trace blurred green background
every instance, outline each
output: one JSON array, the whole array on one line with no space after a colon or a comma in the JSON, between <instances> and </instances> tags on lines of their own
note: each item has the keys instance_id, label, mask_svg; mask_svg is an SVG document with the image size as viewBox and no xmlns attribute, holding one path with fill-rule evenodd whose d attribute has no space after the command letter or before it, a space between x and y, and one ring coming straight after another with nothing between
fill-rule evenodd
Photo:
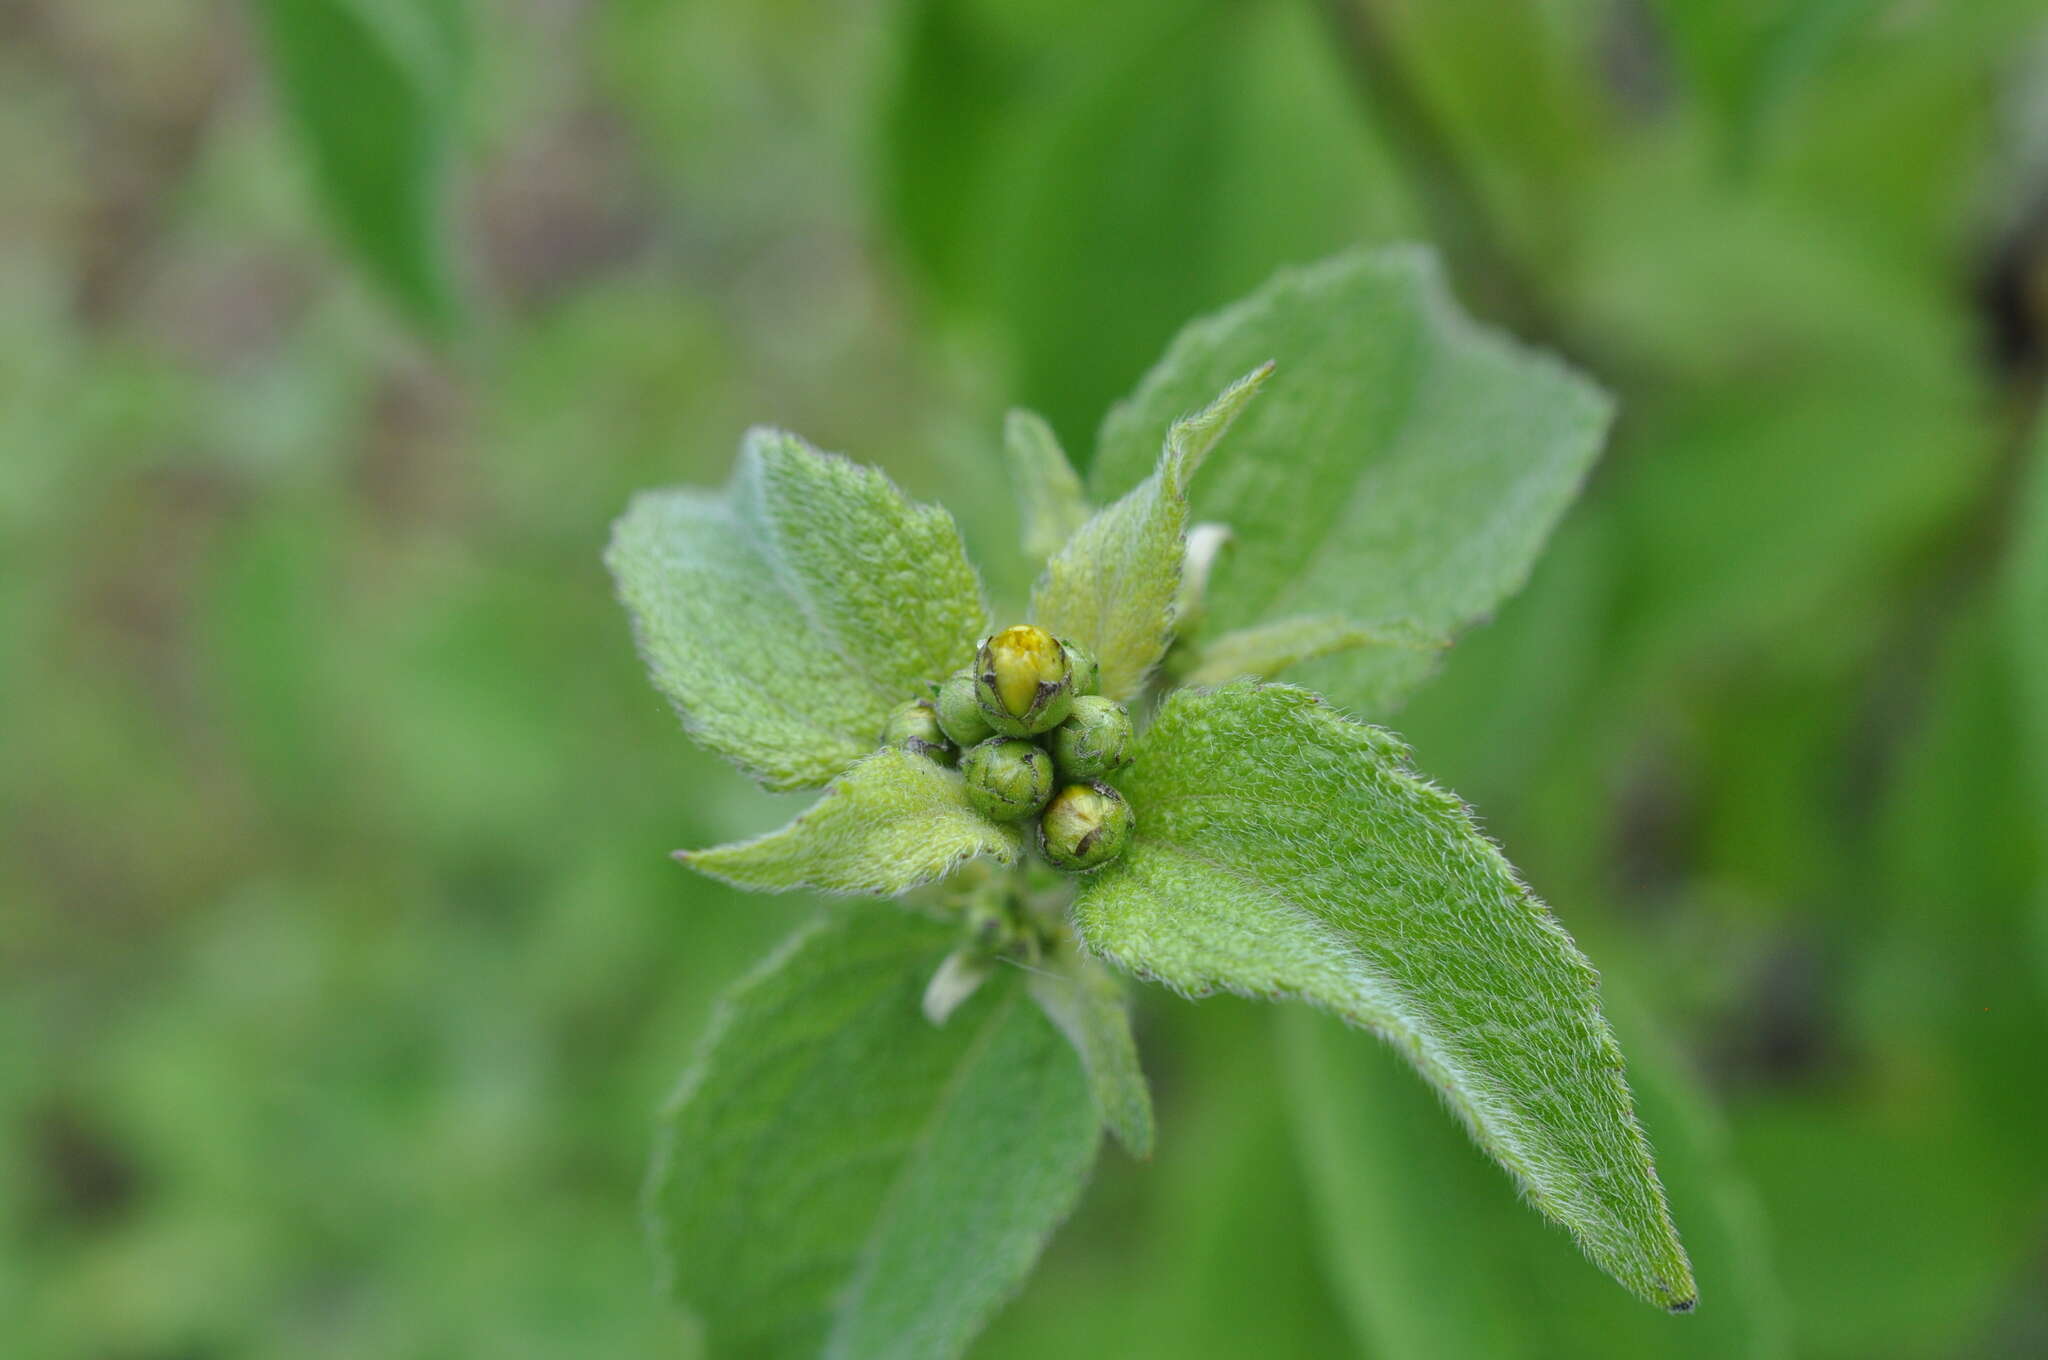
<instances>
[{"instance_id":1,"label":"blurred green background","mask_svg":"<svg viewBox=\"0 0 2048 1360\"><path fill-rule=\"evenodd\" d=\"M689 1353L689 1333L654 1295L634 1207L656 1113L719 989L815 904L731 894L668 863L666 850L768 827L786 808L689 744L642 675L598 559L610 518L638 486L721 479L745 423L779 422L953 505L999 594L1025 585L995 443L1007 404L1038 406L1084 460L1095 421L1185 321L1295 264L1360 241L1434 240L1470 308L1587 366L1623 400L1615 443L1530 587L1398 716L1424 768L1467 796L1601 967L1704 1293L1696 1318L1665 1320L1596 1275L1372 1046L1261 1011L1145 993L1138 1021L1162 1125L1151 1166L1108 1149L1089 1199L976 1352L988 1356L1404 1355L1982 1357L2048 1353L2048 463L2034 452L2048 346L2048 5L2000 0L611 0L0 1L0 1354L157 1360L252 1356L597 1356Z\"/></svg>"}]
</instances>

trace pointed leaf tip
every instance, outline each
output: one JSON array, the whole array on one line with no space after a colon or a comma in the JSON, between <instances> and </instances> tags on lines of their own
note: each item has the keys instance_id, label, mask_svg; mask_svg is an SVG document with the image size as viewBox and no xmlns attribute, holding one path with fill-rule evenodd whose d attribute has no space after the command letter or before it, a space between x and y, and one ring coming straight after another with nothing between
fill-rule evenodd
<instances>
[{"instance_id":1,"label":"pointed leaf tip","mask_svg":"<svg viewBox=\"0 0 2048 1360\"><path fill-rule=\"evenodd\" d=\"M1121 787L1136 813L1136 832L1125 854L1081 886L1072 919L1091 952L1192 997L1224 990L1255 998L1302 1000L1389 1038L1546 1215L1567 1227L1591 1260L1641 1297L1669 1309L1695 1299L1691 1268L1675 1229L1624 1079L1618 1046L1598 1004L1596 972L1455 796L1414 775L1397 738L1344 717L1313 694L1290 686L1243 684L1170 696L1146 734Z\"/></svg>"},{"instance_id":2,"label":"pointed leaf tip","mask_svg":"<svg viewBox=\"0 0 2048 1360\"><path fill-rule=\"evenodd\" d=\"M1189 519L1188 482L1271 372L1271 362L1237 379L1203 409L1169 424L1152 474L1122 498L1093 515L1049 561L1032 594L1032 619L1057 635L1077 641L1095 654L1101 668L1100 693L1121 702L1138 694L1172 642L1181 592Z\"/></svg>"},{"instance_id":3,"label":"pointed leaf tip","mask_svg":"<svg viewBox=\"0 0 2048 1360\"><path fill-rule=\"evenodd\" d=\"M1276 366L1270 359L1234 381L1198 413L1177 419L1168 430L1160 471L1175 491L1184 495L1192 479L1210 452L1218 445L1259 392Z\"/></svg>"}]
</instances>

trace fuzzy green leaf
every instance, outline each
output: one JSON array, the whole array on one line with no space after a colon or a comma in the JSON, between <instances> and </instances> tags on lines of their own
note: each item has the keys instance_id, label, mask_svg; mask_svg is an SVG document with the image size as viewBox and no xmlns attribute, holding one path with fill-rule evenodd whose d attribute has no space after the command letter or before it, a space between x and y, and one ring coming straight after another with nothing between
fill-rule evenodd
<instances>
[{"instance_id":1,"label":"fuzzy green leaf","mask_svg":"<svg viewBox=\"0 0 2048 1360\"><path fill-rule=\"evenodd\" d=\"M1245 373L1196 414L1168 424L1153 473L1120 499L1096 514L1051 558L1032 595L1032 620L1056 634L1092 649L1101 666L1100 693L1122 701L1136 695L1171 643L1189 518L1188 488L1196 472L1271 373L1270 362Z\"/></svg>"},{"instance_id":2,"label":"fuzzy green leaf","mask_svg":"<svg viewBox=\"0 0 2048 1360\"><path fill-rule=\"evenodd\" d=\"M1016 828L986 819L969 806L962 776L904 748L884 748L861 761L827 787L817 802L784 827L752 839L697 851L677 851L675 857L691 867L749 890L775 892L808 888L838 894L895 895L942 878L970 859L985 855L1005 864L1014 862L1023 846Z\"/></svg>"},{"instance_id":3,"label":"fuzzy green leaf","mask_svg":"<svg viewBox=\"0 0 2048 1360\"><path fill-rule=\"evenodd\" d=\"M1043 563L1058 551L1090 517L1079 479L1049 424L1035 412L1020 409L1009 412L1005 425L1005 447L1022 519L1021 543L1032 563Z\"/></svg>"},{"instance_id":4,"label":"fuzzy green leaf","mask_svg":"<svg viewBox=\"0 0 2048 1360\"><path fill-rule=\"evenodd\" d=\"M358 254L377 284L422 328L439 336L451 329L459 309L447 210L450 151L456 116L455 85L466 35L453 0L408 4L379 0L263 0L261 7L278 97L305 149L317 190L339 233Z\"/></svg>"},{"instance_id":5,"label":"fuzzy green leaf","mask_svg":"<svg viewBox=\"0 0 2048 1360\"><path fill-rule=\"evenodd\" d=\"M1097 962L1075 952L1072 957L1047 960L1044 967L1029 976L1029 991L1049 1018L1074 1047L1089 1076L1095 1103L1104 1123L1132 1156L1142 1159L1151 1155L1154 1133L1153 1113L1149 1089L1139 1063L1128 1010L1118 980Z\"/></svg>"},{"instance_id":6,"label":"fuzzy green leaf","mask_svg":"<svg viewBox=\"0 0 2048 1360\"><path fill-rule=\"evenodd\" d=\"M671 1104L662 1152L649 1187L649 1216L672 1291L703 1321L711 1354L910 1358L955 1356L1022 1279L1079 1194L1093 1160L1099 1129L1082 1072L1067 1044L1026 997L1013 971L993 979L941 1029L925 1021L919 995L955 938L951 929L902 912L845 908L814 923L729 994L696 1063Z\"/></svg>"},{"instance_id":7,"label":"fuzzy green leaf","mask_svg":"<svg viewBox=\"0 0 2048 1360\"><path fill-rule=\"evenodd\" d=\"M1344 719L1315 695L1289 686L1234 685L1215 691L1180 691L1164 705L1121 785L1136 814L1137 833L1123 856L1083 884L1073 913L1087 947L1112 962L1194 997L1222 989L1253 997L1304 1000L1385 1037L1433 1084L1483 1148L1514 1175L1532 1203L1570 1230L1591 1259L1641 1296L1676 1311L1691 1307L1695 1288L1632 1108L1617 1045L1598 1007L1596 974L1546 908L1524 885L1458 800L1410 771L1405 747L1391 733Z\"/></svg>"},{"instance_id":8,"label":"fuzzy green leaf","mask_svg":"<svg viewBox=\"0 0 2048 1360\"><path fill-rule=\"evenodd\" d=\"M1676 1360L1680 1357L1778 1359L1789 1351L1768 1238L1754 1193L1740 1176L1715 1113L1640 1024L1624 1024L1635 1087L1702 1276L1709 1281L1709 1298L1697 1316L1678 1321L1642 1307L1591 1268L1564 1238L1516 1200L1511 1188L1467 1141L1447 1136L1441 1104L1392 1057L1326 1016L1291 1008L1275 1014L1283 1072L1324 1255L1325 1274L1350 1317L1362 1352L1414 1360L1512 1360L1575 1353Z\"/></svg>"},{"instance_id":9,"label":"fuzzy green leaf","mask_svg":"<svg viewBox=\"0 0 2048 1360\"><path fill-rule=\"evenodd\" d=\"M1415 248L1345 255L1305 270L1282 272L1250 298L1186 327L1132 396L1110 412L1102 428L1090 488L1102 500L1146 476L1160 435L1174 418L1252 364L1271 357L1279 369L1264 399L1248 411L1191 496L1194 517L1229 524L1235 537L1208 584L1203 628L1211 636L1280 619L1341 615L1372 637L1401 626L1440 646L1522 586L1545 539L1570 501L1602 443L1611 411L1605 396L1556 362L1469 322L1449 298L1433 256ZM1361 646L1297 665L1293 676L1348 705L1385 711L1427 672L1411 649Z\"/></svg>"},{"instance_id":10,"label":"fuzzy green leaf","mask_svg":"<svg viewBox=\"0 0 2048 1360\"><path fill-rule=\"evenodd\" d=\"M781 431L749 431L730 484L719 494L684 488L642 493L616 524L606 557L656 685L672 700L691 735L775 790L822 785L874 748L889 712L969 661L988 614L952 518L942 508L912 503L880 472L819 451Z\"/></svg>"}]
</instances>

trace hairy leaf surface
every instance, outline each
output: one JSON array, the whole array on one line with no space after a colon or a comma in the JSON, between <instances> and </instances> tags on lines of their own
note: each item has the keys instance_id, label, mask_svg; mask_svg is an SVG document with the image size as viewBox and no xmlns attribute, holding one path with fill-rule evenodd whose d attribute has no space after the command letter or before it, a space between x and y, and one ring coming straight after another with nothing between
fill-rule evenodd
<instances>
[{"instance_id":1,"label":"hairy leaf surface","mask_svg":"<svg viewBox=\"0 0 2048 1360\"><path fill-rule=\"evenodd\" d=\"M726 756L771 789L822 785L874 748L889 712L969 661L988 613L951 516L940 507L912 503L882 473L815 450L790 433L758 428L747 435L731 483L720 493L681 488L642 493L616 524L606 558L657 687L673 702L693 738Z\"/></svg>"},{"instance_id":2,"label":"hairy leaf surface","mask_svg":"<svg viewBox=\"0 0 2048 1360\"><path fill-rule=\"evenodd\" d=\"M1472 324L1450 300L1432 255L1412 248L1346 255L1307 269L1283 272L1249 298L1185 328L1133 395L1110 412L1101 431L1090 487L1103 500L1147 475L1158 440L1173 421L1250 365L1272 358L1278 369L1263 399L1247 412L1192 494L1193 515L1230 525L1234 544L1209 581L1204 624L1210 636L1279 619L1340 614L1370 638L1400 625L1441 646L1519 588L1602 444L1611 411L1607 397L1555 361ZM1346 704L1382 712L1428 673L1408 649L1361 646L1293 666L1293 676Z\"/></svg>"},{"instance_id":3,"label":"hairy leaf surface","mask_svg":"<svg viewBox=\"0 0 2048 1360\"><path fill-rule=\"evenodd\" d=\"M985 819L969 805L961 775L902 748L885 748L860 761L826 788L817 802L786 826L753 839L676 855L684 864L744 888L774 892L806 888L841 894L894 895L942 878L968 860L985 855L1005 864L1014 862L1023 845L1016 827Z\"/></svg>"},{"instance_id":4,"label":"hairy leaf surface","mask_svg":"<svg viewBox=\"0 0 2048 1360\"><path fill-rule=\"evenodd\" d=\"M1789 1350L1769 1245L1754 1192L1735 1171L1719 1119L1639 1024L1623 1025L1634 1083L1709 1297L1697 1316L1678 1321L1644 1308L1611 1285L1527 1205L1469 1143L1447 1136L1441 1104L1392 1057L1328 1017L1294 1008L1274 1015L1303 1171L1311 1185L1327 1275L1351 1319L1359 1348L1369 1353L1428 1360L1552 1356L1565 1347L1652 1360L1658 1357L1783 1357ZM1457 1279L1457 1306L1445 1307L1436 1286Z\"/></svg>"},{"instance_id":5,"label":"hairy leaf surface","mask_svg":"<svg viewBox=\"0 0 2048 1360\"><path fill-rule=\"evenodd\" d=\"M1304 1000L1385 1037L1427 1079L1536 1206L1571 1231L1590 1258L1642 1297L1679 1311L1693 1305L1693 1281L1633 1111L1616 1042L1598 1008L1596 973L1455 797L1411 772L1405 747L1388 732L1344 719L1314 695L1292 687L1238 684L1214 691L1180 691L1166 702L1121 784L1136 813L1137 831L1125 855L1085 882L1073 910L1086 945L1110 961L1194 997L1222 989L1253 997Z\"/></svg>"},{"instance_id":6,"label":"hairy leaf surface","mask_svg":"<svg viewBox=\"0 0 2048 1360\"><path fill-rule=\"evenodd\" d=\"M938 1028L922 1017L919 994L955 938L947 927L899 911L851 908L825 915L735 988L670 1109L663 1154L649 1188L649 1214L672 1289L702 1320L712 1354L910 1358L955 1356L1024 1277L1050 1233L1072 1206L1093 1160L1099 1128L1083 1074L1070 1048L1006 970Z\"/></svg>"},{"instance_id":7,"label":"hairy leaf surface","mask_svg":"<svg viewBox=\"0 0 2048 1360\"><path fill-rule=\"evenodd\" d=\"M1056 634L1091 648L1101 665L1100 693L1120 701L1136 695L1171 643L1189 518L1190 480L1272 371L1266 363L1238 378L1196 414L1174 420L1166 432L1154 472L1127 494L1092 517L1050 560L1032 595L1032 620Z\"/></svg>"}]
</instances>

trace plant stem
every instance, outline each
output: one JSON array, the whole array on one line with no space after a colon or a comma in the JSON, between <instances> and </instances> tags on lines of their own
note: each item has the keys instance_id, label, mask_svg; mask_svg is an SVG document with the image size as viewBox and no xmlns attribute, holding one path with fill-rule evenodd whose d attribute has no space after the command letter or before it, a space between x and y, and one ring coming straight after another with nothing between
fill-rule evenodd
<instances>
[{"instance_id":1,"label":"plant stem","mask_svg":"<svg viewBox=\"0 0 2048 1360\"><path fill-rule=\"evenodd\" d=\"M1433 237L1449 256L1455 275L1478 295L1472 302L1516 330L1558 342L1558 328L1540 294L1495 231L1482 194L1462 168L1450 140L1404 68L1399 55L1371 0L1315 0L1362 108L1406 173Z\"/></svg>"}]
</instances>

